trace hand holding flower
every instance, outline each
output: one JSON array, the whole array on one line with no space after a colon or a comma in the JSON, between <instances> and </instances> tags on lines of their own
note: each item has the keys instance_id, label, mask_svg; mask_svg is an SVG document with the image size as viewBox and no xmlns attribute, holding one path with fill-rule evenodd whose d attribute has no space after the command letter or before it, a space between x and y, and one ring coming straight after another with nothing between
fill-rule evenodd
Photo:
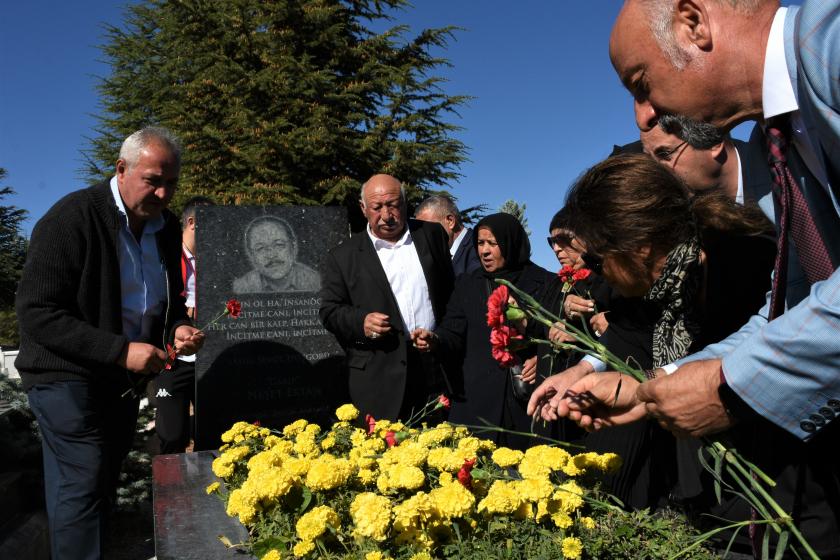
<instances>
[{"instance_id":1,"label":"hand holding flower","mask_svg":"<svg viewBox=\"0 0 840 560\"><path fill-rule=\"evenodd\" d=\"M595 373L587 375L569 387L563 399L557 405L557 416L567 417L588 431L597 431L603 427L627 424L643 419L646 414L644 403L636 398L636 390L641 383L632 377L615 372Z\"/></svg>"},{"instance_id":2,"label":"hand holding flower","mask_svg":"<svg viewBox=\"0 0 840 560\"><path fill-rule=\"evenodd\" d=\"M591 313L595 310L595 305L594 301L572 293L566 295L563 306L566 316L570 318L574 318Z\"/></svg>"},{"instance_id":3,"label":"hand holding flower","mask_svg":"<svg viewBox=\"0 0 840 560\"><path fill-rule=\"evenodd\" d=\"M592 372L594 368L587 362L583 361L573 367L546 378L538 388L532 394L527 407L527 413L531 416L540 415L545 421L553 421L559 419L556 411L558 404L564 397L568 388L588 374Z\"/></svg>"},{"instance_id":4,"label":"hand holding flower","mask_svg":"<svg viewBox=\"0 0 840 560\"><path fill-rule=\"evenodd\" d=\"M178 355L183 355L188 356L193 354L200 350L203 345L205 338L204 332L194 327L187 325L181 325L175 330L174 339L175 350Z\"/></svg>"}]
</instances>

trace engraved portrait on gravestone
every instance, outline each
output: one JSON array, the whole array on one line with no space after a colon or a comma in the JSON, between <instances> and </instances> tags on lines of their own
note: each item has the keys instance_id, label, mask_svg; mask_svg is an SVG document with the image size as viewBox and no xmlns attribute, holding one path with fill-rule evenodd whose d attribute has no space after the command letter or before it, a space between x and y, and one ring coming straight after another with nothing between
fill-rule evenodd
<instances>
[{"instance_id":1,"label":"engraved portrait on gravestone","mask_svg":"<svg viewBox=\"0 0 840 560\"><path fill-rule=\"evenodd\" d=\"M298 251L298 242L296 234L285 220L272 216L260 216L249 223L244 232L244 248L254 269L233 281L232 291L237 294L272 292L319 291L321 286L320 276L318 272L305 264L297 261Z\"/></svg>"}]
</instances>

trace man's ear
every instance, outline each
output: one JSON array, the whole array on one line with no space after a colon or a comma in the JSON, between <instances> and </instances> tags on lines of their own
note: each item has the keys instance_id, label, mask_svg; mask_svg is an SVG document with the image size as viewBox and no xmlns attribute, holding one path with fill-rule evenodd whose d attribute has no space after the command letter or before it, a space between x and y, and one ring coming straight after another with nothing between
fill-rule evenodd
<instances>
[{"instance_id":1,"label":"man's ear","mask_svg":"<svg viewBox=\"0 0 840 560\"><path fill-rule=\"evenodd\" d=\"M127 169L126 161L122 159L118 159L115 166L116 170L116 174L120 180L125 173L126 173Z\"/></svg>"},{"instance_id":2,"label":"man's ear","mask_svg":"<svg viewBox=\"0 0 840 560\"><path fill-rule=\"evenodd\" d=\"M187 227L193 230L195 229L195 217L190 215L187 219Z\"/></svg>"},{"instance_id":3,"label":"man's ear","mask_svg":"<svg viewBox=\"0 0 840 560\"><path fill-rule=\"evenodd\" d=\"M712 157L717 160L722 157L725 153L725 143L726 142L722 141L715 145L709 150Z\"/></svg>"},{"instance_id":4,"label":"man's ear","mask_svg":"<svg viewBox=\"0 0 840 560\"><path fill-rule=\"evenodd\" d=\"M677 44L685 47L693 45L703 51L709 51L712 47L712 37L708 11L705 0L676 0L676 7L673 24L674 34Z\"/></svg>"}]
</instances>

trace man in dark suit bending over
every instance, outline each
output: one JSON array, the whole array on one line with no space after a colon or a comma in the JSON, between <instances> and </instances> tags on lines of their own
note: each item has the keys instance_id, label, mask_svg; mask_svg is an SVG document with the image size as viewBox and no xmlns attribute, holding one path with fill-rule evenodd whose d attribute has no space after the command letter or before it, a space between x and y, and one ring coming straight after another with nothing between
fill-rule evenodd
<instances>
[{"instance_id":1,"label":"man in dark suit bending over","mask_svg":"<svg viewBox=\"0 0 840 560\"><path fill-rule=\"evenodd\" d=\"M346 352L351 400L365 414L371 414L376 418L405 419L425 404L431 395L443 389L443 374L432 358L416 351L411 344L409 333L416 328L433 328L442 317L453 286L453 276L446 233L438 224L406 219L406 198L400 181L389 175L380 174L371 177L361 188L360 206L368 221L366 232L357 234L331 251L326 261L322 278L320 318L326 329L334 334Z\"/></svg>"}]
</instances>

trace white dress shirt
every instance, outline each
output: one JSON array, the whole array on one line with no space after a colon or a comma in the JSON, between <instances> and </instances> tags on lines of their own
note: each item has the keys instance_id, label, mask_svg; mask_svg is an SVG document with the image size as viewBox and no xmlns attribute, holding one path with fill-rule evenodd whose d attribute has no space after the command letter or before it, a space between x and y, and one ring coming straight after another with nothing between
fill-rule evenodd
<instances>
[{"instance_id":1,"label":"white dress shirt","mask_svg":"<svg viewBox=\"0 0 840 560\"><path fill-rule=\"evenodd\" d=\"M766 50L762 89L762 105L765 120L783 114L790 113L791 137L790 141L816 180L827 189L828 182L826 171L816 154L815 145L809 136L803 121L786 61L784 37L784 27L787 8L782 6L777 11L771 27Z\"/></svg>"},{"instance_id":2,"label":"white dress shirt","mask_svg":"<svg viewBox=\"0 0 840 560\"><path fill-rule=\"evenodd\" d=\"M162 229L164 224L163 216L146 221L139 242L131 232L125 207L119 191L117 178L113 177L110 182L111 191L115 201L121 226L118 231L117 250L120 272L123 334L131 341L160 342L151 340L151 326L163 313L167 298L166 285L166 270L158 251L156 233Z\"/></svg>"},{"instance_id":3,"label":"white dress shirt","mask_svg":"<svg viewBox=\"0 0 840 560\"><path fill-rule=\"evenodd\" d=\"M186 247L182 245L182 250L188 261L188 265L186 268L185 294L186 300L186 307L196 308L196 296L195 285L196 281L195 268L195 256ZM179 355L178 359L185 362L196 362L196 353L188 356Z\"/></svg>"},{"instance_id":4,"label":"white dress shirt","mask_svg":"<svg viewBox=\"0 0 840 560\"><path fill-rule=\"evenodd\" d=\"M467 228L463 226L460 232L453 241L452 245L449 250L451 256L453 259L460 245L464 238Z\"/></svg>"},{"instance_id":5,"label":"white dress shirt","mask_svg":"<svg viewBox=\"0 0 840 560\"><path fill-rule=\"evenodd\" d=\"M398 241L392 243L375 237L368 224L367 231L387 278L399 308L406 335L416 328L434 329L436 325L427 283L416 248L408 228ZM393 326L396 318L390 317L390 321Z\"/></svg>"}]
</instances>

